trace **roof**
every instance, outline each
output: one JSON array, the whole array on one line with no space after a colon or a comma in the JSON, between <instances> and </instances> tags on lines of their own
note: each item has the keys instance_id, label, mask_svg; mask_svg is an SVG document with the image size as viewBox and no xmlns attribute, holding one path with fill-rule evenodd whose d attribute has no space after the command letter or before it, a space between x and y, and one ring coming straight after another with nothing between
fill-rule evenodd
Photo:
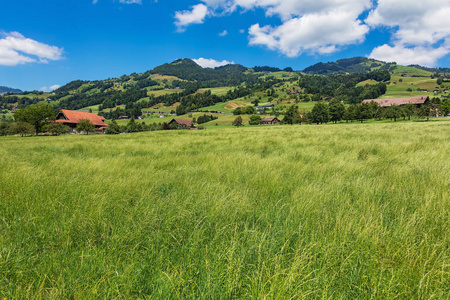
<instances>
[{"instance_id":1,"label":"roof","mask_svg":"<svg viewBox=\"0 0 450 300\"><path fill-rule=\"evenodd\" d=\"M191 120L179 119L174 118L173 120L168 123L172 123L174 121L180 125L182 125L190 127L194 125L194 124Z\"/></svg>"},{"instance_id":2,"label":"roof","mask_svg":"<svg viewBox=\"0 0 450 300\"><path fill-rule=\"evenodd\" d=\"M78 124L81 120L86 119L90 121L92 123L97 126L105 126L107 127L108 125L104 123L105 118L97 115L93 113L78 111L76 111L63 109L58 112L57 117L61 114L66 119L59 119L54 121L57 123L71 123Z\"/></svg>"},{"instance_id":3,"label":"roof","mask_svg":"<svg viewBox=\"0 0 450 300\"><path fill-rule=\"evenodd\" d=\"M275 120L276 119L278 118L276 117L263 117L262 120L262 122L271 122Z\"/></svg>"},{"instance_id":4,"label":"roof","mask_svg":"<svg viewBox=\"0 0 450 300\"><path fill-rule=\"evenodd\" d=\"M259 105L258 108L261 108L272 107L275 105L271 104L266 104L264 105Z\"/></svg>"},{"instance_id":5,"label":"roof","mask_svg":"<svg viewBox=\"0 0 450 300\"><path fill-rule=\"evenodd\" d=\"M377 103L382 107L389 107L393 105L397 105L397 106L401 105L410 104L424 104L430 98L427 96L418 96L416 97L409 97L395 98L375 99L367 99L362 102L364 103L368 103L372 102L372 101Z\"/></svg>"}]
</instances>

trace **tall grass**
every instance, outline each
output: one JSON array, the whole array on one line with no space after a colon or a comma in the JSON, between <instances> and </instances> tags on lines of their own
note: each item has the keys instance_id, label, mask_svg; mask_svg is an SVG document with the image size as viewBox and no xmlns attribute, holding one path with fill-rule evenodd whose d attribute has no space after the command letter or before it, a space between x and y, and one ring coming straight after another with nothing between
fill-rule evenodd
<instances>
[{"instance_id":1,"label":"tall grass","mask_svg":"<svg viewBox=\"0 0 450 300\"><path fill-rule=\"evenodd\" d=\"M74 136L0 139L0 298L70 298L77 299L100 298L243 299L334 298L351 299L448 299L450 295L450 122L428 123L364 124L353 125L253 127L198 131L150 132L116 136Z\"/></svg>"}]
</instances>

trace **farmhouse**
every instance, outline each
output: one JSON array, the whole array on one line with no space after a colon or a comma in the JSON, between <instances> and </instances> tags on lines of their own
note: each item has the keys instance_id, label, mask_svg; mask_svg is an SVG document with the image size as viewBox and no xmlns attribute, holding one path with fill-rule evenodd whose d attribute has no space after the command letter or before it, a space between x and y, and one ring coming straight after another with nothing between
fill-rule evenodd
<instances>
[{"instance_id":1,"label":"farmhouse","mask_svg":"<svg viewBox=\"0 0 450 300\"><path fill-rule=\"evenodd\" d=\"M365 103L369 103L373 101L373 102L378 103L379 106L382 107L399 106L408 104L412 104L418 107L420 107L425 104L429 102L429 97L427 96L419 96L415 97L407 97L397 98L375 99L367 99L362 102Z\"/></svg>"},{"instance_id":2,"label":"farmhouse","mask_svg":"<svg viewBox=\"0 0 450 300\"><path fill-rule=\"evenodd\" d=\"M263 117L261 121L261 124L266 125L271 125L280 124L280 120L276 117Z\"/></svg>"},{"instance_id":3,"label":"farmhouse","mask_svg":"<svg viewBox=\"0 0 450 300\"><path fill-rule=\"evenodd\" d=\"M76 127L81 120L86 119L95 125L95 130L104 134L104 130L109 126L104 122L105 118L92 113L62 109L57 114L54 123L61 123L70 127L73 133L77 132L76 131Z\"/></svg>"},{"instance_id":4,"label":"farmhouse","mask_svg":"<svg viewBox=\"0 0 450 300\"><path fill-rule=\"evenodd\" d=\"M172 125L176 125L179 128L196 128L195 124L192 121L188 120L181 119L177 119L173 118L168 124L172 126Z\"/></svg>"}]
</instances>

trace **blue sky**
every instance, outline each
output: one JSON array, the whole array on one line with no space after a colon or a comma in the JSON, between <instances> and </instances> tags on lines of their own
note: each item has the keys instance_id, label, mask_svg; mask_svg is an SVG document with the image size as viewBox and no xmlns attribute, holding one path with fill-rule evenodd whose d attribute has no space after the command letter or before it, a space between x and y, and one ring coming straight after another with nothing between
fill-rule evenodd
<instances>
[{"instance_id":1,"label":"blue sky","mask_svg":"<svg viewBox=\"0 0 450 300\"><path fill-rule=\"evenodd\" d=\"M104 79L147 70L179 58L197 59L202 66L215 66L230 62L241 64L248 67L267 65L283 68L289 66L299 71L312 64L357 56L365 56L405 64L450 67L450 0L430 0L426 2L413 0L223 0L68 0L64 1L6 0L1 4L2 14L0 21L0 85L29 90L49 90L77 79L87 80Z\"/></svg>"}]
</instances>

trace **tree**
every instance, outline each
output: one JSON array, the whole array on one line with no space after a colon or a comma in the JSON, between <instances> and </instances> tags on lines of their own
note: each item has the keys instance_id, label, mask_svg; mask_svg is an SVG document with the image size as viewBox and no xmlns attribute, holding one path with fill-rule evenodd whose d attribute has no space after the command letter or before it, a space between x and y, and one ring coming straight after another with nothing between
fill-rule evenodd
<instances>
[{"instance_id":1,"label":"tree","mask_svg":"<svg viewBox=\"0 0 450 300\"><path fill-rule=\"evenodd\" d=\"M257 99L253 101L254 106L258 106L259 102L259 100Z\"/></svg>"},{"instance_id":2,"label":"tree","mask_svg":"<svg viewBox=\"0 0 450 300\"><path fill-rule=\"evenodd\" d=\"M450 100L447 100L441 104L439 110L442 115L445 116L449 114L450 114Z\"/></svg>"},{"instance_id":3,"label":"tree","mask_svg":"<svg viewBox=\"0 0 450 300\"><path fill-rule=\"evenodd\" d=\"M234 126L238 127L243 126L243 120L241 116L237 116L239 117L236 117L234 121L232 122L232 126Z\"/></svg>"},{"instance_id":4,"label":"tree","mask_svg":"<svg viewBox=\"0 0 450 300\"><path fill-rule=\"evenodd\" d=\"M14 117L17 121L29 123L33 126L35 130L35 134L38 135L43 125L47 122L45 121L54 120L56 114L52 107L41 103L30 105L23 109L19 109L14 113Z\"/></svg>"},{"instance_id":5,"label":"tree","mask_svg":"<svg viewBox=\"0 0 450 300\"><path fill-rule=\"evenodd\" d=\"M294 105L292 105L292 106L288 108L282 122L284 123L282 124L288 124L292 125L293 124L297 124L301 122L301 119L300 114L298 110L298 106Z\"/></svg>"},{"instance_id":6,"label":"tree","mask_svg":"<svg viewBox=\"0 0 450 300\"><path fill-rule=\"evenodd\" d=\"M61 134L64 133L68 133L70 130L71 129L67 126L61 123L49 123L45 125L44 124L43 129L44 131L49 132L55 135Z\"/></svg>"},{"instance_id":7,"label":"tree","mask_svg":"<svg viewBox=\"0 0 450 300\"><path fill-rule=\"evenodd\" d=\"M257 115L252 115L249 120L249 125L260 125L261 123L261 117Z\"/></svg>"},{"instance_id":8,"label":"tree","mask_svg":"<svg viewBox=\"0 0 450 300\"><path fill-rule=\"evenodd\" d=\"M10 125L8 122L0 122L0 136L5 136L9 133L9 129Z\"/></svg>"},{"instance_id":9,"label":"tree","mask_svg":"<svg viewBox=\"0 0 450 300\"><path fill-rule=\"evenodd\" d=\"M336 123L342 119L345 112L345 108L344 104L337 100L334 99L330 101L329 105L330 117L331 121L335 122Z\"/></svg>"},{"instance_id":10,"label":"tree","mask_svg":"<svg viewBox=\"0 0 450 300\"><path fill-rule=\"evenodd\" d=\"M88 136L89 132L93 132L95 131L95 127L93 123L91 123L91 121L87 119L81 119L76 128L77 132L86 132L86 136L87 134Z\"/></svg>"},{"instance_id":11,"label":"tree","mask_svg":"<svg viewBox=\"0 0 450 300\"><path fill-rule=\"evenodd\" d=\"M354 118L355 119L357 107L356 104L351 104L351 105L347 107L343 116L343 119L348 123L349 120L353 122Z\"/></svg>"},{"instance_id":12,"label":"tree","mask_svg":"<svg viewBox=\"0 0 450 300\"><path fill-rule=\"evenodd\" d=\"M121 132L120 127L115 120L112 120L110 125L109 126L106 130L105 133L108 134L119 134Z\"/></svg>"},{"instance_id":13,"label":"tree","mask_svg":"<svg viewBox=\"0 0 450 300\"><path fill-rule=\"evenodd\" d=\"M427 121L429 121L429 118L432 114L433 110L433 106L429 103L425 103L425 104L421 106L418 110L418 116L420 117L427 118Z\"/></svg>"},{"instance_id":14,"label":"tree","mask_svg":"<svg viewBox=\"0 0 450 300\"><path fill-rule=\"evenodd\" d=\"M127 126L127 132L129 133L133 132L137 132L140 131L139 128L138 123L137 125L134 118L131 118L128 123Z\"/></svg>"},{"instance_id":15,"label":"tree","mask_svg":"<svg viewBox=\"0 0 450 300\"><path fill-rule=\"evenodd\" d=\"M16 122L18 123L13 123L9 128L9 134L20 134L21 137L28 135L32 135L34 131L34 127L30 124L25 122Z\"/></svg>"},{"instance_id":16,"label":"tree","mask_svg":"<svg viewBox=\"0 0 450 300\"><path fill-rule=\"evenodd\" d=\"M443 78L441 77L439 77L436 82L437 82L438 85L441 85L443 82Z\"/></svg>"},{"instance_id":17,"label":"tree","mask_svg":"<svg viewBox=\"0 0 450 300\"><path fill-rule=\"evenodd\" d=\"M318 124L326 123L330 121L330 115L328 105L322 102L318 102L318 104L317 102L310 113L309 112L308 118L310 122Z\"/></svg>"},{"instance_id":18,"label":"tree","mask_svg":"<svg viewBox=\"0 0 450 300\"><path fill-rule=\"evenodd\" d=\"M368 103L362 103L358 105L357 106L355 117L355 119L361 120L360 121L362 124L365 119L373 118L372 117L373 115L371 107Z\"/></svg>"}]
</instances>

